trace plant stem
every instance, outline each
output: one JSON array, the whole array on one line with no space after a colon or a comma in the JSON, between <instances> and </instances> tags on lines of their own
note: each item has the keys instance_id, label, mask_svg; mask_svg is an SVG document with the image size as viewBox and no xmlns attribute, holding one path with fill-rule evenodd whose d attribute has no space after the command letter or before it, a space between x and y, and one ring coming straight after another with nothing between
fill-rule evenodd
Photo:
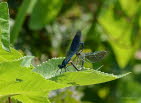
<instances>
[{"instance_id":1,"label":"plant stem","mask_svg":"<svg viewBox=\"0 0 141 103\"><path fill-rule=\"evenodd\" d=\"M11 100L10 96L9 98L8 96L8 103L12 103Z\"/></svg>"}]
</instances>

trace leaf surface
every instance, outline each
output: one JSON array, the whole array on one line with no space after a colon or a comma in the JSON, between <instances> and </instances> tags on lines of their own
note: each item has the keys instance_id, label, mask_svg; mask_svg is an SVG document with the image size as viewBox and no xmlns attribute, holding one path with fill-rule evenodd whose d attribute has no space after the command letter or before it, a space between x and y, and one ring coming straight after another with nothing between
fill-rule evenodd
<instances>
[{"instance_id":1,"label":"leaf surface","mask_svg":"<svg viewBox=\"0 0 141 103\"><path fill-rule=\"evenodd\" d=\"M5 51L1 46L0 49L0 64L2 62L6 62L15 60L19 58L23 57L21 53L16 50L12 48L11 47L11 52L9 52Z\"/></svg>"},{"instance_id":2,"label":"leaf surface","mask_svg":"<svg viewBox=\"0 0 141 103\"><path fill-rule=\"evenodd\" d=\"M112 6L102 14L101 15L98 20L102 27L108 38L108 42L109 42L115 54L115 55L117 62L121 68L123 68L128 64L129 60L133 57L133 53L134 53L136 48L131 42L132 25L132 24L125 20L125 19L114 14L114 10Z\"/></svg>"},{"instance_id":3,"label":"leaf surface","mask_svg":"<svg viewBox=\"0 0 141 103\"><path fill-rule=\"evenodd\" d=\"M47 95L50 90L53 90L66 87L69 85L60 84L53 81L44 79L43 77L38 74L34 72L33 73L31 68L30 70L31 67L28 67L22 66L24 59L25 58L22 58L16 61L10 62L6 62L0 63L0 97L10 96L14 96L12 97L19 100L19 101L31 103L48 103Z\"/></svg>"},{"instance_id":4,"label":"leaf surface","mask_svg":"<svg viewBox=\"0 0 141 103\"><path fill-rule=\"evenodd\" d=\"M45 25L54 20L57 15L59 12L62 6L63 2L63 0L38 0L35 5L35 6L31 15L31 17L29 25L30 28L35 30L43 28Z\"/></svg>"},{"instance_id":5,"label":"leaf surface","mask_svg":"<svg viewBox=\"0 0 141 103\"><path fill-rule=\"evenodd\" d=\"M33 71L38 73L42 75L42 76L46 78L50 78L50 80L54 81L61 84L65 84L74 86L79 85L86 85L97 84L106 82L114 80L122 77L130 73L128 73L120 75L116 75L110 74L95 70L91 69L85 68L81 71L77 71L71 66L69 66L67 70L70 70L67 72L62 72L62 74L60 74L60 71L56 71L59 69L58 66L62 62L64 58L54 58L40 65L36 68ZM52 64L54 65L51 65Z\"/></svg>"},{"instance_id":6,"label":"leaf surface","mask_svg":"<svg viewBox=\"0 0 141 103\"><path fill-rule=\"evenodd\" d=\"M0 43L2 44L2 48L7 51L10 52L10 46L9 48L10 42L10 32L9 19L9 15L8 4L5 2L1 2L0 5Z\"/></svg>"}]
</instances>

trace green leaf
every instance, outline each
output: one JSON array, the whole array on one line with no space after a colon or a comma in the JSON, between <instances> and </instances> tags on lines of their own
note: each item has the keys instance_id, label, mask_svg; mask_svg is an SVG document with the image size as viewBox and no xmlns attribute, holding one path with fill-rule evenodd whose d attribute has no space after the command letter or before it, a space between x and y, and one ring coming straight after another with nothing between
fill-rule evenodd
<instances>
[{"instance_id":1,"label":"green leaf","mask_svg":"<svg viewBox=\"0 0 141 103\"><path fill-rule=\"evenodd\" d=\"M137 10L139 6L139 2L141 1L134 0L130 0L130 2L127 0L119 0L120 3L122 8L125 12L126 14L130 16L134 16L135 15Z\"/></svg>"},{"instance_id":2,"label":"green leaf","mask_svg":"<svg viewBox=\"0 0 141 103\"><path fill-rule=\"evenodd\" d=\"M30 14L31 14L37 1L38 0L31 0L30 5L29 5L27 13Z\"/></svg>"},{"instance_id":3,"label":"green leaf","mask_svg":"<svg viewBox=\"0 0 141 103\"><path fill-rule=\"evenodd\" d=\"M87 71L71 72L72 73L67 72L59 76L51 78L50 80L52 80L58 83L64 84L79 85L86 85L97 84L106 82L114 80L125 76L129 74L129 73L124 74L120 75L116 75L110 74L95 70L87 70Z\"/></svg>"},{"instance_id":4,"label":"green leaf","mask_svg":"<svg viewBox=\"0 0 141 103\"><path fill-rule=\"evenodd\" d=\"M35 6L31 15L31 20L30 18L29 26L31 29L35 29L35 30L43 28L44 26L55 19L55 18L58 14L62 6L63 2L63 0L38 0L35 5Z\"/></svg>"},{"instance_id":5,"label":"green leaf","mask_svg":"<svg viewBox=\"0 0 141 103\"><path fill-rule=\"evenodd\" d=\"M22 25L25 19L25 17L28 11L31 4L32 0L24 0L21 6L18 11L18 14L17 14L15 22L13 27L11 31L11 36L10 34L11 38L10 39L11 43L14 43L17 39L19 32L21 31ZM36 0L32 1L35 2L35 1Z\"/></svg>"},{"instance_id":6,"label":"green leaf","mask_svg":"<svg viewBox=\"0 0 141 103\"><path fill-rule=\"evenodd\" d=\"M16 50L12 48L11 47L11 52L8 52L2 49L2 47L0 47L0 63L3 62L12 61L17 59L21 57L22 57L21 53Z\"/></svg>"},{"instance_id":7,"label":"green leaf","mask_svg":"<svg viewBox=\"0 0 141 103\"><path fill-rule=\"evenodd\" d=\"M4 48L5 50L10 52L10 46L9 48L10 42L10 33L9 18L9 13L8 6L6 2L1 2L0 5L0 37L3 50Z\"/></svg>"},{"instance_id":8,"label":"green leaf","mask_svg":"<svg viewBox=\"0 0 141 103\"><path fill-rule=\"evenodd\" d=\"M128 64L129 60L133 57L133 54L135 50L134 44L133 46L131 42L132 25L132 24L125 20L125 18L119 17L121 18L115 16L112 6L108 9L106 9L106 11L102 14L101 15L98 20L99 20L99 22L103 28L104 31L108 37L108 41L112 47L116 57L116 59L120 67L123 68Z\"/></svg>"},{"instance_id":9,"label":"green leaf","mask_svg":"<svg viewBox=\"0 0 141 103\"><path fill-rule=\"evenodd\" d=\"M12 102L13 103L18 103L20 102L16 102L18 101L12 98L11 97L11 96L15 96L17 94L12 94L10 95L0 95L0 103L10 103L8 101L9 97Z\"/></svg>"},{"instance_id":10,"label":"green leaf","mask_svg":"<svg viewBox=\"0 0 141 103\"><path fill-rule=\"evenodd\" d=\"M32 58L33 60L34 56L26 56L24 57L23 58L23 62L22 60L21 66L26 67L30 67L31 66Z\"/></svg>"},{"instance_id":11,"label":"green leaf","mask_svg":"<svg viewBox=\"0 0 141 103\"><path fill-rule=\"evenodd\" d=\"M32 72L30 68L25 67L21 66L21 65L24 60L23 58L21 59L16 61L10 62L6 62L0 63L0 95L1 97L14 95L16 95L12 97L20 101L28 103L48 103L47 94L50 90L53 90L66 87L67 85L60 84L53 81L44 79L43 77L36 73Z\"/></svg>"},{"instance_id":12,"label":"green leaf","mask_svg":"<svg viewBox=\"0 0 141 103\"><path fill-rule=\"evenodd\" d=\"M138 20L139 23L140 28L141 26L141 13L140 15L141 7L141 3L140 1L138 12L139 16L139 22Z\"/></svg>"},{"instance_id":13,"label":"green leaf","mask_svg":"<svg viewBox=\"0 0 141 103\"><path fill-rule=\"evenodd\" d=\"M58 72L56 71L60 68L58 68L59 63L60 65L61 63L64 58L65 57L61 58L56 58L50 59L46 62L44 62L36 67L33 71L39 73L40 74L47 79L48 79L56 75L60 74L59 70Z\"/></svg>"},{"instance_id":14,"label":"green leaf","mask_svg":"<svg viewBox=\"0 0 141 103\"><path fill-rule=\"evenodd\" d=\"M58 73L59 71L57 73L55 72L59 69L58 66L64 58L54 58L50 60L49 61L44 63L40 65L35 69L33 70L36 72L40 74L46 78L50 78L50 80L52 80L56 82L62 84L73 85L77 86L75 85L85 85L96 84L105 82L117 79L127 75L128 73L121 75L116 75L110 74L95 70L89 69L91 70L85 69L83 70L85 71L74 71L74 68L72 66L68 67L68 70L71 72L66 72L60 75L59 74L61 73ZM56 76L57 75L59 76Z\"/></svg>"}]
</instances>

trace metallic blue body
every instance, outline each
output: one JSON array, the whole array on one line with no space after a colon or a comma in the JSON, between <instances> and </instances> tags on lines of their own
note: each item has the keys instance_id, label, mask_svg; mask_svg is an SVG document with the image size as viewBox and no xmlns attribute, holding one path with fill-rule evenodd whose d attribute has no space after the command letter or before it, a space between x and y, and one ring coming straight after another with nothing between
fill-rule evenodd
<instances>
[{"instance_id":1,"label":"metallic blue body","mask_svg":"<svg viewBox=\"0 0 141 103\"><path fill-rule=\"evenodd\" d=\"M67 53L66 57L63 61L61 65L59 65L57 66L61 69L66 67L66 66L69 62L73 56L74 55L78 52L79 52L80 47L81 43L81 31L78 31L75 36L71 44L69 51Z\"/></svg>"}]
</instances>

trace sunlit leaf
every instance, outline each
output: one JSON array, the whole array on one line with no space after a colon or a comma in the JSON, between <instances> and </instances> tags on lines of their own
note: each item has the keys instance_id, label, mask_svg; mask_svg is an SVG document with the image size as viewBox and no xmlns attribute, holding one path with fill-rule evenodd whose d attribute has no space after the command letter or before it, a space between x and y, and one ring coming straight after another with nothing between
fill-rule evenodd
<instances>
[{"instance_id":1,"label":"sunlit leaf","mask_svg":"<svg viewBox=\"0 0 141 103\"><path fill-rule=\"evenodd\" d=\"M68 72L56 77L51 78L50 80L52 80L58 83L66 84L77 85L86 85L97 84L106 82L114 80L122 77L128 75L126 74L130 74L129 73L121 75L116 75L105 73L100 71L92 70L86 70L88 71L73 72L68 73L70 72Z\"/></svg>"},{"instance_id":2,"label":"sunlit leaf","mask_svg":"<svg viewBox=\"0 0 141 103\"><path fill-rule=\"evenodd\" d=\"M8 62L0 63L0 74L1 72L0 79L0 96L3 97L8 96L12 96L14 98L19 100L19 101L31 103L48 103L47 95L48 91L60 88L66 87L67 85L60 84L53 81L47 80L40 76L40 75L33 72L32 72L30 68L25 67L21 66L22 62L23 62L24 58L23 58L13 62Z\"/></svg>"},{"instance_id":3,"label":"sunlit leaf","mask_svg":"<svg viewBox=\"0 0 141 103\"><path fill-rule=\"evenodd\" d=\"M130 0L130 2L127 0L119 0L120 3L122 8L125 12L127 15L132 16L136 13L139 6L139 2L141 1L134 0Z\"/></svg>"},{"instance_id":4,"label":"sunlit leaf","mask_svg":"<svg viewBox=\"0 0 141 103\"><path fill-rule=\"evenodd\" d=\"M12 48L11 47L11 52L8 52L2 49L2 47L0 47L0 62L4 62L11 61L15 60L23 56L22 55L22 54L16 50Z\"/></svg>"},{"instance_id":5,"label":"sunlit leaf","mask_svg":"<svg viewBox=\"0 0 141 103\"><path fill-rule=\"evenodd\" d=\"M6 2L1 2L0 5L0 38L1 40L0 41L2 45L2 48L6 50L6 51L10 51L10 46L9 48L10 42L10 33L9 18L9 13L8 6Z\"/></svg>"},{"instance_id":6,"label":"sunlit leaf","mask_svg":"<svg viewBox=\"0 0 141 103\"><path fill-rule=\"evenodd\" d=\"M132 26L131 23L127 23L130 22L125 19L121 17L114 17L117 15L115 15L112 7L111 7L103 13L99 18L99 22L103 28L105 33L107 34L108 40L113 49L114 52L118 63L121 68L124 68L126 66L133 55L134 51L135 51L135 47L132 45L130 37L131 37L132 30Z\"/></svg>"},{"instance_id":7,"label":"sunlit leaf","mask_svg":"<svg viewBox=\"0 0 141 103\"><path fill-rule=\"evenodd\" d=\"M60 65L61 63L64 58L52 58L54 59L49 59L48 61L41 64L36 67L33 71L38 73L42 75L43 77L47 78L47 79L52 77L58 74L60 74L59 70L58 72L56 71L60 68L58 68L59 63Z\"/></svg>"},{"instance_id":8,"label":"sunlit leaf","mask_svg":"<svg viewBox=\"0 0 141 103\"><path fill-rule=\"evenodd\" d=\"M90 70L86 69L85 71L85 69L82 71L74 71L72 66L68 67L67 71L68 70L70 71L63 73L60 75L57 73L56 75L56 73L59 68L58 69L58 64L60 64L63 59L63 58L54 58L50 60L49 61L44 63L37 67L34 71L42 75L43 77L48 78L49 78L54 81L58 83L70 85L84 85L97 84L113 80L120 78L127 75L129 73L121 75L116 75L110 74L95 70L91 69ZM52 77L51 79L50 77Z\"/></svg>"}]
</instances>

